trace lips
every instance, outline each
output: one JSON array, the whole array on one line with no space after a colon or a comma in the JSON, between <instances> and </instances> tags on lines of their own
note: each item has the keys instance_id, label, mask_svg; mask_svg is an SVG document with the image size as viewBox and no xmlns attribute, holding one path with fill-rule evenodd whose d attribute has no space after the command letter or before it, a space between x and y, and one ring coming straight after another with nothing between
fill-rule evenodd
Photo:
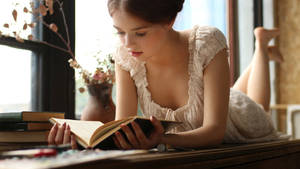
<instances>
[{"instance_id":1,"label":"lips","mask_svg":"<svg viewBox=\"0 0 300 169\"><path fill-rule=\"evenodd\" d=\"M129 52L132 56L137 57L141 56L143 53L144 52L139 52L131 51Z\"/></svg>"}]
</instances>

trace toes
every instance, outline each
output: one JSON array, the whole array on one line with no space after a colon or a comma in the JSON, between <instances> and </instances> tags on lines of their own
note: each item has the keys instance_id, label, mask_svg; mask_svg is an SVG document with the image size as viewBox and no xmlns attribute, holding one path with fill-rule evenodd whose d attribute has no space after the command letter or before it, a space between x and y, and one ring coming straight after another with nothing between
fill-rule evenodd
<instances>
[{"instance_id":1,"label":"toes","mask_svg":"<svg viewBox=\"0 0 300 169\"><path fill-rule=\"evenodd\" d=\"M255 27L254 34L257 41L258 39L258 41L267 45L269 41L273 38L274 38L280 34L279 29L275 28L276 29L266 29L262 27L257 27L256 29Z\"/></svg>"}]
</instances>

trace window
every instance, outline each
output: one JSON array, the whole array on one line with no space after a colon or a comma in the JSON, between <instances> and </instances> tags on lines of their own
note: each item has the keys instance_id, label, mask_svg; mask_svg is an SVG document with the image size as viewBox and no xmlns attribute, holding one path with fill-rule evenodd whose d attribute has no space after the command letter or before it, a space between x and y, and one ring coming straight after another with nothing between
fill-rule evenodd
<instances>
[{"instance_id":1,"label":"window","mask_svg":"<svg viewBox=\"0 0 300 169\"><path fill-rule=\"evenodd\" d=\"M266 0L262 1L256 0L252 1L248 1L238 0L238 29L239 45L239 72L242 73L247 67L250 63L253 56L254 48L255 50L254 42L255 40L253 32L254 28L258 26L263 26L270 29L274 27L273 12L274 14L273 4L273 0ZM275 63L270 62L270 69L271 91L271 104L276 104L276 99L275 80L276 82L275 73ZM270 44L274 44L274 40L272 40Z\"/></svg>"},{"instance_id":2,"label":"window","mask_svg":"<svg viewBox=\"0 0 300 169\"><path fill-rule=\"evenodd\" d=\"M0 61L1 64L0 73L2 80L0 86L1 90L0 101L0 112L5 111L20 111L24 110L41 111L52 111L65 112L67 118L74 118L74 80L73 82L74 73L73 69L69 67L68 60L71 57L65 53L36 41L28 40L28 34L34 34L36 38L53 44L62 45L61 41L50 31L31 15L22 11L26 5L29 10L29 3L33 2L35 7L39 7L39 1L34 0L30 1L16 0L0 1L0 14L2 18L0 22L0 29L3 34L7 34L4 24L13 22L9 27L11 32L16 27L23 29L24 22L28 23L35 22L36 26L31 33L30 28L19 35L24 39L23 43L10 36L14 35L9 33L9 36L0 36L0 48L1 52ZM71 41L71 47L73 50L75 41L74 34L75 30L73 17L74 19L75 2L71 1L63 1L63 8L67 20L68 30ZM59 30L65 30L61 15L57 3L54 7L55 13L50 17L44 17L43 21L47 23L55 22ZM23 22L21 25L15 25L12 13L13 9L17 9L17 21ZM61 31L62 36L66 36L65 31Z\"/></svg>"},{"instance_id":3,"label":"window","mask_svg":"<svg viewBox=\"0 0 300 169\"><path fill-rule=\"evenodd\" d=\"M204 25L214 26L221 30L224 34L224 35L228 34L226 32L226 25L227 27L226 20L226 0L185 0L183 9L178 15L176 19L176 21L174 25L174 29L179 30L183 30L192 28L194 24L195 25L206 26Z\"/></svg>"},{"instance_id":4,"label":"window","mask_svg":"<svg viewBox=\"0 0 300 169\"><path fill-rule=\"evenodd\" d=\"M1 79L0 90L0 112L18 111L25 110L32 110L31 93L31 66L31 58L33 54L31 50L27 50L25 46L23 49L19 49L12 47L8 47L11 45L1 45L5 42L1 39L0 44L0 49L1 53L0 60L0 75ZM23 25L21 22L14 22L12 14L13 9L20 11L22 6L27 6L30 5L21 0L17 0L13 1L0 1L0 14L2 19L0 21L0 26L4 29L1 29L2 34L13 36L11 29L12 30L18 30L22 29ZM32 16L27 14L22 13L18 13L17 20L21 20L27 23L32 23ZM19 35L23 38L27 40L27 36L32 33L30 28L23 32ZM4 28L4 24L8 23L10 28Z\"/></svg>"},{"instance_id":5,"label":"window","mask_svg":"<svg viewBox=\"0 0 300 169\"><path fill-rule=\"evenodd\" d=\"M31 58L32 52L27 50L17 49L1 45L0 46L0 51L4 53L1 57L0 66L0 75L1 79L0 90L1 95L0 96L0 112L18 111L27 110L31 110L31 86L30 88L31 80Z\"/></svg>"},{"instance_id":6,"label":"window","mask_svg":"<svg viewBox=\"0 0 300 169\"><path fill-rule=\"evenodd\" d=\"M112 21L107 9L107 0L95 1L89 0L91 1L76 1L76 58L82 66L92 72L96 68L94 55L100 50L106 52L112 52L111 50L117 39L113 32ZM174 25L174 29L179 30L190 29L194 24L217 26L226 36L226 0L185 0L183 10L179 14ZM79 93L78 88L83 86L83 82L79 78L77 73L76 75L76 116L80 116L82 110L87 101L87 92Z\"/></svg>"},{"instance_id":7,"label":"window","mask_svg":"<svg viewBox=\"0 0 300 169\"><path fill-rule=\"evenodd\" d=\"M254 26L254 10L253 12L254 6L253 1L247 1L239 0L238 3L238 27L239 47L239 72L241 73L246 69L250 62L252 58L254 49L254 38L253 34Z\"/></svg>"}]
</instances>

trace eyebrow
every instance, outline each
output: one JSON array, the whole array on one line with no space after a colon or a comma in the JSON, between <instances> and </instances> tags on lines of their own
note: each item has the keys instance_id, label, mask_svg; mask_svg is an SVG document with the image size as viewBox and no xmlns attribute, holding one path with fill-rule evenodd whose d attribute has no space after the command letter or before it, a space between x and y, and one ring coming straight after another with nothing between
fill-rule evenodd
<instances>
[{"instance_id":1,"label":"eyebrow","mask_svg":"<svg viewBox=\"0 0 300 169\"><path fill-rule=\"evenodd\" d=\"M131 29L131 31L136 31L142 29L149 28L149 26L142 26L138 27ZM113 26L117 29L122 30L122 29L114 25Z\"/></svg>"}]
</instances>

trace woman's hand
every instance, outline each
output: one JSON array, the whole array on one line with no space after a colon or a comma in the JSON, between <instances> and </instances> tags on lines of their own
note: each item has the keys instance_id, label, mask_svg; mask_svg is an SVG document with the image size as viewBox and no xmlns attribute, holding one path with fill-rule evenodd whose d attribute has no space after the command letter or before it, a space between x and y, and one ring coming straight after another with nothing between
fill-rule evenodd
<instances>
[{"instance_id":1,"label":"woman's hand","mask_svg":"<svg viewBox=\"0 0 300 169\"><path fill-rule=\"evenodd\" d=\"M55 145L66 144L70 143L72 148L73 149L77 149L77 145L76 142L75 137L70 131L70 126L65 123L62 125L60 125L56 123L51 129L48 136L48 144L51 145Z\"/></svg>"},{"instance_id":2,"label":"woman's hand","mask_svg":"<svg viewBox=\"0 0 300 169\"><path fill-rule=\"evenodd\" d=\"M164 129L160 122L155 117L151 116L150 119L151 122L154 127L154 130L148 138L145 135L138 124L135 122L131 122L132 127L134 131L134 132L126 125L121 125L121 127L125 134L129 142L127 142L120 132L116 132L114 137L113 138L114 141L117 147L121 149L127 149L125 150L132 149L148 149L152 148L158 144L159 144L164 133Z\"/></svg>"}]
</instances>

